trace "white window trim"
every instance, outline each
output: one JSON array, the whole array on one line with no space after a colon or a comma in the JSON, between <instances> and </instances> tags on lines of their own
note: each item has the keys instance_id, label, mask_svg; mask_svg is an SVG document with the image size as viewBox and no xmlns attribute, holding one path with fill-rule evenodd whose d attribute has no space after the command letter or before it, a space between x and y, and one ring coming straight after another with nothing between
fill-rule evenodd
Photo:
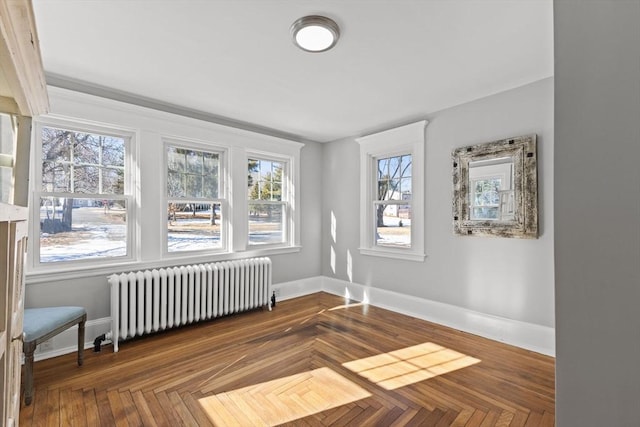
<instances>
[{"instance_id":1,"label":"white window trim","mask_svg":"<svg viewBox=\"0 0 640 427\"><path fill-rule=\"evenodd\" d=\"M362 219L360 233L360 254L423 262L426 256L425 251L425 224L424 197L425 185L424 181L425 171L425 131L428 121L424 120L418 122L355 139L360 144L360 168L361 172L360 199L360 214ZM376 182L377 170L376 159L396 156L403 154L412 154L412 201L411 248L393 248L377 246L374 239L375 227L373 204L376 199Z\"/></svg>"},{"instance_id":2,"label":"white window trim","mask_svg":"<svg viewBox=\"0 0 640 427\"><path fill-rule=\"evenodd\" d=\"M34 166L31 171L31 185L33 189L30 193L30 229L29 248L27 260L28 270L43 274L68 271L70 267L74 269L82 269L86 267L99 267L131 262L139 258L139 248L137 244L139 235L136 202L139 196L137 188L136 143L137 133L133 130L110 125L98 124L81 120L58 118L53 116L37 119L34 124L34 131L32 135L33 156L31 162ZM42 144L40 139L43 127L47 127L120 137L125 140L125 190L123 195L116 195L112 197L108 194L95 195L89 194L79 194L83 197L88 197L108 199L124 199L127 203L127 238L126 247L127 255L118 257L98 258L44 263L40 263L40 210L32 207L39 206L40 200L44 195L61 196L71 193L55 193L42 191Z\"/></svg>"},{"instance_id":3,"label":"white window trim","mask_svg":"<svg viewBox=\"0 0 640 427\"><path fill-rule=\"evenodd\" d=\"M161 232L163 244L163 248L162 255L163 259L170 259L209 254L216 254L229 253L229 230L230 226L229 207L228 196L229 198L228 177L228 148L216 145L203 141L192 140L184 138L166 137L162 137L163 145L163 172L162 184L163 194L162 198L163 206L166 208L169 198L167 194L167 169L168 165L167 150L168 146L194 150L202 152L215 153L219 153L219 190L218 199L209 199L205 198L199 199L209 203L219 203L221 211L221 248L169 252L168 247L168 229L167 225L168 219L165 215ZM189 203L189 199L184 201Z\"/></svg>"}]
</instances>

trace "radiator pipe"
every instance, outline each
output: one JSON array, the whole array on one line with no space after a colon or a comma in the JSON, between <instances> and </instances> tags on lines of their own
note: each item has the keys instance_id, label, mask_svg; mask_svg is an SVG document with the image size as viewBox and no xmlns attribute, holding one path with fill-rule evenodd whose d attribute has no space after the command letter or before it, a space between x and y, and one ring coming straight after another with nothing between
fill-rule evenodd
<instances>
[{"instance_id":1,"label":"radiator pipe","mask_svg":"<svg viewBox=\"0 0 640 427\"><path fill-rule=\"evenodd\" d=\"M101 343L106 340L106 334L103 334L95 338L94 343L94 352L100 352L101 350Z\"/></svg>"},{"instance_id":2,"label":"radiator pipe","mask_svg":"<svg viewBox=\"0 0 640 427\"><path fill-rule=\"evenodd\" d=\"M271 297L271 307L275 307L276 305L276 298L275 291L273 291L273 293Z\"/></svg>"}]
</instances>

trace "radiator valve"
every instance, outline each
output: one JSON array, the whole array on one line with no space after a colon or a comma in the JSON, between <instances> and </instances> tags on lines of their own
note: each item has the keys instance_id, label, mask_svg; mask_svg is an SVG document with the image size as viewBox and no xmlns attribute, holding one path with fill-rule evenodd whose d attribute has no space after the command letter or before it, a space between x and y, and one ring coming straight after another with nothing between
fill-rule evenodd
<instances>
[{"instance_id":1,"label":"radiator valve","mask_svg":"<svg viewBox=\"0 0 640 427\"><path fill-rule=\"evenodd\" d=\"M275 291L273 291L273 293L271 297L271 307L275 307L276 305L276 298Z\"/></svg>"},{"instance_id":2,"label":"radiator valve","mask_svg":"<svg viewBox=\"0 0 640 427\"><path fill-rule=\"evenodd\" d=\"M95 338L94 343L94 352L100 352L101 350L101 345L102 341L106 340L106 335L104 334L101 335Z\"/></svg>"}]
</instances>

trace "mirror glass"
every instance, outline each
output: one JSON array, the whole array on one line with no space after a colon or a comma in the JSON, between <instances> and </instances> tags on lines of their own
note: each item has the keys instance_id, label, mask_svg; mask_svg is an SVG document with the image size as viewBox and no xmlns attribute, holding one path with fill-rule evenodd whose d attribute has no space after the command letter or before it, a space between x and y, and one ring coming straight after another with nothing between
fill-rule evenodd
<instances>
[{"instance_id":1,"label":"mirror glass","mask_svg":"<svg viewBox=\"0 0 640 427\"><path fill-rule=\"evenodd\" d=\"M487 220L491 221L502 220L514 220L513 162L512 156L503 158L473 161L469 163L469 201L470 207L469 212L471 220Z\"/></svg>"},{"instance_id":2,"label":"mirror glass","mask_svg":"<svg viewBox=\"0 0 640 427\"><path fill-rule=\"evenodd\" d=\"M537 237L537 175L535 135L532 135L490 142L456 149L453 153L454 203L453 202L454 232L460 235L472 235L533 238Z\"/></svg>"}]
</instances>

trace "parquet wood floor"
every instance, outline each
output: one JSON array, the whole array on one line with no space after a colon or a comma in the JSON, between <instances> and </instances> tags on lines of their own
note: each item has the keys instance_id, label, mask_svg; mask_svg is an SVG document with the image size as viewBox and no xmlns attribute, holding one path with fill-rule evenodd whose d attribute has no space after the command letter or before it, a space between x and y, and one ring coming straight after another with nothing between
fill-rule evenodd
<instances>
[{"instance_id":1,"label":"parquet wood floor","mask_svg":"<svg viewBox=\"0 0 640 427\"><path fill-rule=\"evenodd\" d=\"M250 426L254 425L327 426L554 426L554 359L549 357L378 308L359 304L344 306L344 299L323 292L278 303L273 311L257 310L122 343L118 354L106 345L100 353L86 352L84 366L78 367L72 354L35 363L35 393L32 405L21 408L20 426Z\"/></svg>"}]
</instances>

